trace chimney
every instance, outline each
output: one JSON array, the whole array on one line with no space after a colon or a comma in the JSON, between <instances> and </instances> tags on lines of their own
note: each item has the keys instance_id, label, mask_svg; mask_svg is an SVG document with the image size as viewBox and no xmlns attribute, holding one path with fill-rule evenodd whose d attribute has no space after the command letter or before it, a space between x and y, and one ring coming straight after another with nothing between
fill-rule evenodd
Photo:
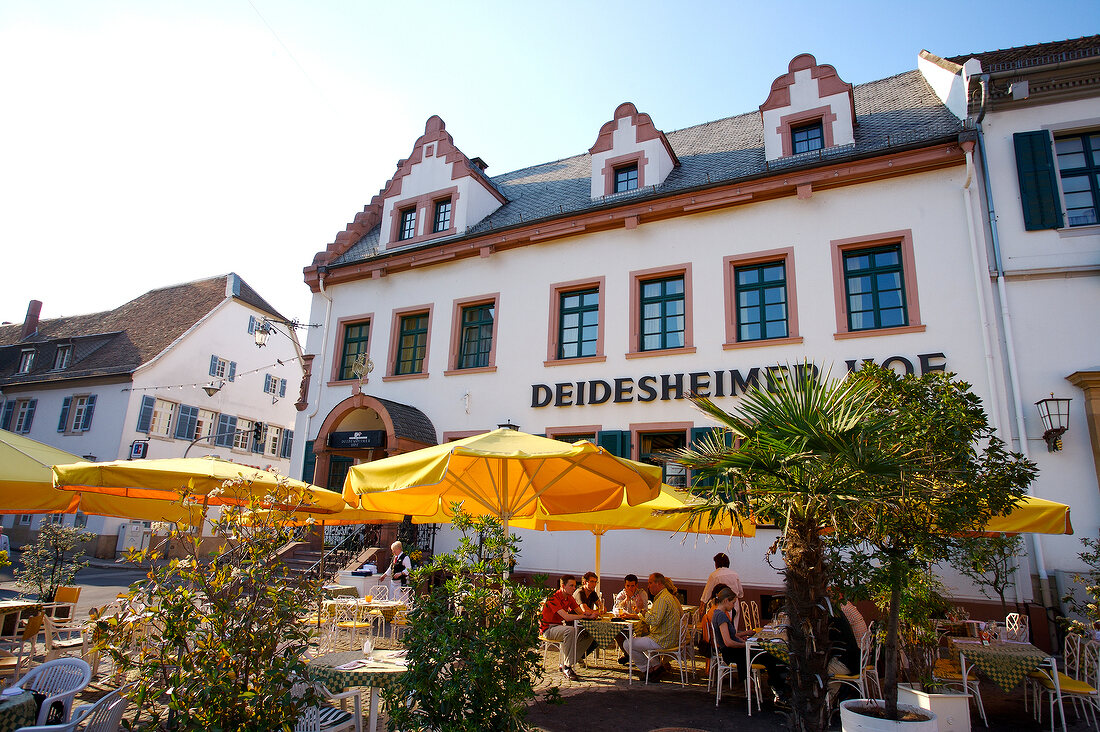
<instances>
[{"instance_id":1,"label":"chimney","mask_svg":"<svg viewBox=\"0 0 1100 732\"><path fill-rule=\"evenodd\" d=\"M470 158L470 162L483 172L487 169L488 165L482 158L478 157Z\"/></svg>"},{"instance_id":2,"label":"chimney","mask_svg":"<svg viewBox=\"0 0 1100 732\"><path fill-rule=\"evenodd\" d=\"M30 300L21 333L21 340L26 338L36 333L38 329L39 317L41 310L42 302L37 300Z\"/></svg>"}]
</instances>

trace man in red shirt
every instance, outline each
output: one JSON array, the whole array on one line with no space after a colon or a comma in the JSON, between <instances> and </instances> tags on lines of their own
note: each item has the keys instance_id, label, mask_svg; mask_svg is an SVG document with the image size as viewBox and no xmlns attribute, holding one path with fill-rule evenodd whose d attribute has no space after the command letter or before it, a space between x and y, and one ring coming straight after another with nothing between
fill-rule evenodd
<instances>
[{"instance_id":1,"label":"man in red shirt","mask_svg":"<svg viewBox=\"0 0 1100 732\"><path fill-rule=\"evenodd\" d=\"M560 578L558 591L551 595L543 605L540 631L545 638L562 642L561 651L564 661L560 669L567 678L574 681L581 680L572 667L579 653L581 658L585 657L594 646L594 640L589 633L573 624L565 625L581 619L592 619L598 617L597 612L584 612L579 606L573 596L576 589L576 578L571 575L565 575Z\"/></svg>"}]
</instances>

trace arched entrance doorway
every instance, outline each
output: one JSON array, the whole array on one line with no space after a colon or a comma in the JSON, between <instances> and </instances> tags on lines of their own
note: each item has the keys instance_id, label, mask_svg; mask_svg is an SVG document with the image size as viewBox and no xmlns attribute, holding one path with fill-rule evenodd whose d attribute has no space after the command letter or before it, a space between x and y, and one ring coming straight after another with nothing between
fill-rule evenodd
<instances>
[{"instance_id":1,"label":"arched entrance doorway","mask_svg":"<svg viewBox=\"0 0 1100 732\"><path fill-rule=\"evenodd\" d=\"M352 465L437 444L435 428L428 417L417 408L380 398L358 393L337 404L325 418L313 443L312 456L314 460L312 483L340 492L346 472ZM310 480L310 471L306 470L304 479Z\"/></svg>"}]
</instances>

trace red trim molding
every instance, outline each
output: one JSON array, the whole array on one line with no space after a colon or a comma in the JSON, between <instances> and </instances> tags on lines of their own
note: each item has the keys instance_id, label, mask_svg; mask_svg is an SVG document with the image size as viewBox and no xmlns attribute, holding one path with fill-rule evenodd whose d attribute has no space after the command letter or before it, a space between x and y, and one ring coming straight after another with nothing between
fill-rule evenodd
<instances>
[{"instance_id":1,"label":"red trim molding","mask_svg":"<svg viewBox=\"0 0 1100 732\"><path fill-rule=\"evenodd\" d=\"M695 352L693 337L693 299L691 262L680 264L629 272L630 298L629 333L630 343L626 358L641 358L653 356L691 353ZM684 281L685 326L684 335L684 346L674 348L655 350L642 350L640 340L641 336L640 291L642 282L680 275Z\"/></svg>"},{"instance_id":2,"label":"red trim molding","mask_svg":"<svg viewBox=\"0 0 1100 732\"><path fill-rule=\"evenodd\" d=\"M833 65L818 65L816 59L812 54L805 53L795 56L789 64L787 73L776 78L772 83L768 98L759 108L761 112L790 106L790 87L795 83L795 72L810 69L812 78L818 81L819 98L847 92L852 109L852 120L856 120L851 84L842 81Z\"/></svg>"},{"instance_id":3,"label":"red trim molding","mask_svg":"<svg viewBox=\"0 0 1100 732\"><path fill-rule=\"evenodd\" d=\"M732 255L723 258L724 295L725 313L725 338L724 349L740 348L800 343L804 340L799 335L794 254L794 247L787 247L740 255ZM735 271L737 267L761 264L780 261L785 265L788 336L781 339L767 339L742 342L738 340L738 328Z\"/></svg>"},{"instance_id":4,"label":"red trim molding","mask_svg":"<svg viewBox=\"0 0 1100 732\"><path fill-rule=\"evenodd\" d=\"M604 196L614 194L615 177L615 170L632 163L637 165L638 177L637 188L645 188L645 168L649 161L644 152L640 150L635 152L607 159L601 172L605 184L604 191Z\"/></svg>"},{"instance_id":5,"label":"red trim molding","mask_svg":"<svg viewBox=\"0 0 1100 732\"><path fill-rule=\"evenodd\" d=\"M364 314L356 315L339 318L336 323L334 343L334 353L330 378L328 385L349 384L359 383L359 379L340 379L341 364L343 352L345 326L355 324L368 323L367 353L369 358L371 340L374 334L374 313L368 313ZM365 377L361 383L368 383L369 377Z\"/></svg>"},{"instance_id":6,"label":"red trim molding","mask_svg":"<svg viewBox=\"0 0 1100 732\"><path fill-rule=\"evenodd\" d=\"M598 277L551 284L550 290L547 358L543 366L604 362L606 358L604 352L606 277ZM563 359L557 357L559 345L560 325L560 303L562 295L581 290L596 288L599 294L599 299L597 315L598 322L596 352L594 356Z\"/></svg>"},{"instance_id":7,"label":"red trim molding","mask_svg":"<svg viewBox=\"0 0 1100 732\"><path fill-rule=\"evenodd\" d=\"M395 309L392 314L389 348L387 359L386 376L383 377L382 381L401 380L420 378L427 378L429 371L429 362L431 339L433 304L426 304L417 306ZM426 312L428 321L424 354L421 371L413 374L406 374L396 375L395 370L399 351L400 321L403 316L412 315Z\"/></svg>"},{"instance_id":8,"label":"red trim molding","mask_svg":"<svg viewBox=\"0 0 1100 732\"><path fill-rule=\"evenodd\" d=\"M682 193L643 203L624 202L621 206L563 216L557 219L445 242L413 252L397 251L328 271L325 276L326 286L389 274L439 262L482 255L483 251L495 252L586 232L623 228L628 218L644 223L692 214L696 211L730 207L763 200L797 196L797 186L810 184L814 192L957 166L965 164L965 156L958 143L944 143L914 150L902 151L863 160L841 162L803 171L718 186L702 192ZM320 291L320 267L340 253L331 244L329 250L319 253L312 264L303 270L304 280L314 293Z\"/></svg>"},{"instance_id":9,"label":"red trim molding","mask_svg":"<svg viewBox=\"0 0 1100 732\"><path fill-rule=\"evenodd\" d=\"M781 117L779 126L775 129L782 142L782 155L787 156L793 154L793 143L791 133L791 127L805 123L820 120L822 125L824 147L828 148L834 146L833 123L837 121L837 116L828 105L816 108L794 113Z\"/></svg>"},{"instance_id":10,"label":"red trim molding","mask_svg":"<svg viewBox=\"0 0 1100 732\"><path fill-rule=\"evenodd\" d=\"M624 102L615 109L612 119L602 125L596 141L589 150L590 155L613 150L614 133L618 128L618 120L628 117L635 128L635 139L637 143L658 139L663 143L675 167L679 165L679 161L667 139L664 133L656 128L649 114L639 112L634 104L630 102Z\"/></svg>"},{"instance_id":11,"label":"red trim molding","mask_svg":"<svg viewBox=\"0 0 1100 732\"><path fill-rule=\"evenodd\" d=\"M474 373L496 372L495 356L498 342L499 302L500 292L453 300L448 363L447 370L443 371L445 376ZM480 367L460 369L458 365L460 356L462 321L462 310L467 307L489 303L493 304L493 320L490 351L487 366Z\"/></svg>"},{"instance_id":12,"label":"red trim molding","mask_svg":"<svg viewBox=\"0 0 1100 732\"><path fill-rule=\"evenodd\" d=\"M920 314L912 230L902 230L830 241L835 314L837 327L834 339L844 339L918 332L925 331ZM843 255L848 252L887 244L899 244L902 258L908 325L889 328L849 331L848 324L843 267Z\"/></svg>"},{"instance_id":13,"label":"red trim molding","mask_svg":"<svg viewBox=\"0 0 1100 732\"><path fill-rule=\"evenodd\" d=\"M685 437L685 444L689 444L691 438L690 431L694 426L694 422L651 422L647 423L630 423L629 428L631 435L631 447L632 459L640 461L640 436L644 434L661 433L683 432Z\"/></svg>"},{"instance_id":14,"label":"red trim molding","mask_svg":"<svg viewBox=\"0 0 1100 732\"><path fill-rule=\"evenodd\" d=\"M429 239L448 236L455 233L456 208L459 197L458 186L436 191L413 198L395 202L390 212L390 237L386 245L387 249L415 244ZM406 239L397 239L400 233L402 212L412 207L416 208L416 232L413 237ZM436 204L449 200L451 207L451 215L448 228L439 232L433 231Z\"/></svg>"}]
</instances>

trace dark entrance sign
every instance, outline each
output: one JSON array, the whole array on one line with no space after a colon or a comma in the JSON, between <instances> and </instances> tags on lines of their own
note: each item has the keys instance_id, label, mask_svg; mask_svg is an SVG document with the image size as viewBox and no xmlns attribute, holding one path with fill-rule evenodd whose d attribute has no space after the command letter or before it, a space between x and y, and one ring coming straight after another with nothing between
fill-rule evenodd
<instances>
[{"instance_id":1,"label":"dark entrance sign","mask_svg":"<svg viewBox=\"0 0 1100 732\"><path fill-rule=\"evenodd\" d=\"M331 448L344 449L367 448L377 448L385 446L386 434L385 430L363 430L359 431L346 431L329 433L327 445Z\"/></svg>"}]
</instances>

